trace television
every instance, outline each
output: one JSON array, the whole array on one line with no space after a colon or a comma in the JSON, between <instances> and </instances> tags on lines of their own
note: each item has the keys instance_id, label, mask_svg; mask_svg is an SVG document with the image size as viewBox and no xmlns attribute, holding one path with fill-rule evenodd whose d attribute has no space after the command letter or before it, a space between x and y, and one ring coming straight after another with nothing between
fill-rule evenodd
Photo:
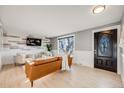
<instances>
[{"instance_id":1,"label":"television","mask_svg":"<svg viewBox=\"0 0 124 93\"><path fill-rule=\"evenodd\" d=\"M26 43L27 46L41 46L41 39L35 38L27 38Z\"/></svg>"}]
</instances>

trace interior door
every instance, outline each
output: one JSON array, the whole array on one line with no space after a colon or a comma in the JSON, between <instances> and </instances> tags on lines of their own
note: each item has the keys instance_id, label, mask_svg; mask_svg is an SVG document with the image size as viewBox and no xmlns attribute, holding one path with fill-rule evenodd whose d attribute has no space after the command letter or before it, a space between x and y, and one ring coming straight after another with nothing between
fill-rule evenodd
<instances>
[{"instance_id":1,"label":"interior door","mask_svg":"<svg viewBox=\"0 0 124 93\"><path fill-rule=\"evenodd\" d=\"M111 30L105 31L94 33L94 67L102 69L111 71L116 72L117 72L117 29L113 29Z\"/></svg>"}]
</instances>

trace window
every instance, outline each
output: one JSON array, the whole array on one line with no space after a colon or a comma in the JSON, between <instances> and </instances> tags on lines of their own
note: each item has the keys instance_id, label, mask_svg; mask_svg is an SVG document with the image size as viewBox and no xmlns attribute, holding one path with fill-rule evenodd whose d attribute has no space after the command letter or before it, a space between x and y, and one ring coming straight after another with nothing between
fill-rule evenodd
<instances>
[{"instance_id":1,"label":"window","mask_svg":"<svg viewBox=\"0 0 124 93\"><path fill-rule=\"evenodd\" d=\"M58 40L58 44L59 52L60 54L64 54L66 51L69 55L70 54L73 52L74 48L74 36L69 36L67 37L59 38Z\"/></svg>"}]
</instances>

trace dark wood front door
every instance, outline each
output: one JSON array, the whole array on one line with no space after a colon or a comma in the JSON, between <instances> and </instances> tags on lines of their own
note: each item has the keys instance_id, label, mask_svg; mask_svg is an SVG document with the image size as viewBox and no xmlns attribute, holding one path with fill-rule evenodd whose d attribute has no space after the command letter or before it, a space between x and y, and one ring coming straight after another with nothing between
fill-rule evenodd
<instances>
[{"instance_id":1,"label":"dark wood front door","mask_svg":"<svg viewBox=\"0 0 124 93\"><path fill-rule=\"evenodd\" d=\"M102 69L111 71L116 72L117 72L117 29L113 29L111 30L105 31L94 33L94 67Z\"/></svg>"}]
</instances>

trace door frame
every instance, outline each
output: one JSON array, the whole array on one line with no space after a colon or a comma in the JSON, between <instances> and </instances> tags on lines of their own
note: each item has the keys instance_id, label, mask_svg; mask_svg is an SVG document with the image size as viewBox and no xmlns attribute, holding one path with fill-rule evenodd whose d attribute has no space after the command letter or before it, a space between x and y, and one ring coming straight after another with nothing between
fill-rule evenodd
<instances>
[{"instance_id":1,"label":"door frame","mask_svg":"<svg viewBox=\"0 0 124 93\"><path fill-rule=\"evenodd\" d=\"M119 46L120 38L120 34L121 28L120 30L120 25L114 25L116 26L112 26L101 28L102 29L92 30L92 66L94 69L94 33L97 32L101 32L107 30L113 29L117 29L117 73L120 74L121 74L121 70L120 57L120 50Z\"/></svg>"}]
</instances>

